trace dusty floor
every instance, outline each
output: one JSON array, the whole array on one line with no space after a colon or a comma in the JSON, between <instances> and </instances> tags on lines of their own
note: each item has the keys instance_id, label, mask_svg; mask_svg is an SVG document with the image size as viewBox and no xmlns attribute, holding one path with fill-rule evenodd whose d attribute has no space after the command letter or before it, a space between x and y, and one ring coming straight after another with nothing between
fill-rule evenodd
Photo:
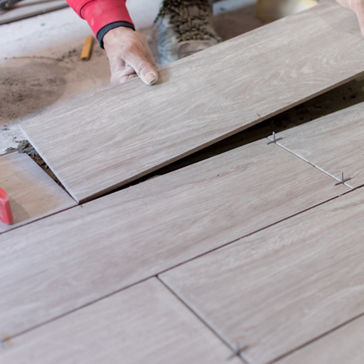
<instances>
[{"instance_id":1,"label":"dusty floor","mask_svg":"<svg viewBox=\"0 0 364 364\"><path fill-rule=\"evenodd\" d=\"M95 43L91 60L85 62L78 59L85 36L91 34L87 24L76 16L71 9L64 9L36 17L1 26L0 55L0 155L12 148L17 148L25 138L19 127L22 120L32 117L42 110L68 98L108 85L109 77L108 63L104 51ZM308 121L325 114L364 100L364 80L355 80L263 123L197 155L180 163L190 163L191 159L198 159L210 154L215 154L243 143L269 135L273 131L278 131ZM215 4L215 28L224 40L255 28L263 24L255 17L255 0L225 0ZM152 24L159 7L160 0L149 1L147 9L142 0L129 1L129 7L137 27L148 39L155 51L155 43L153 36Z\"/></svg>"}]
</instances>

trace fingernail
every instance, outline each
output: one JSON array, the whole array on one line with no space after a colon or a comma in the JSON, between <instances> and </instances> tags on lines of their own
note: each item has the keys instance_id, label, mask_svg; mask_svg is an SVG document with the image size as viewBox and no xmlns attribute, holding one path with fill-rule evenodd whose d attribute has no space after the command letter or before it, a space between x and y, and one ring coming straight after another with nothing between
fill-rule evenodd
<instances>
[{"instance_id":1,"label":"fingernail","mask_svg":"<svg viewBox=\"0 0 364 364\"><path fill-rule=\"evenodd\" d=\"M144 79L147 84L152 85L156 83L158 79L158 75L153 72L150 72L145 75Z\"/></svg>"}]
</instances>

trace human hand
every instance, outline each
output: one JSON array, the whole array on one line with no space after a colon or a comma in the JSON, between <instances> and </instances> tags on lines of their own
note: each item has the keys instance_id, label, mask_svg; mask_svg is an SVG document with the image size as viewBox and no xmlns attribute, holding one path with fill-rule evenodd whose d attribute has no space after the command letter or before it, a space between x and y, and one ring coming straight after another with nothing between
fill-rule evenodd
<instances>
[{"instance_id":1,"label":"human hand","mask_svg":"<svg viewBox=\"0 0 364 364\"><path fill-rule=\"evenodd\" d=\"M124 83L131 79L135 78L139 76L144 83L148 85L152 85L158 81L158 72L150 49L144 38L138 33L126 27L117 27L107 32L103 38L104 48L109 60L111 75L111 84L119 84Z\"/></svg>"},{"instance_id":2,"label":"human hand","mask_svg":"<svg viewBox=\"0 0 364 364\"><path fill-rule=\"evenodd\" d=\"M352 10L356 13L360 26L362 34L364 35L364 0L337 0L337 2L343 6L348 8Z\"/></svg>"}]
</instances>

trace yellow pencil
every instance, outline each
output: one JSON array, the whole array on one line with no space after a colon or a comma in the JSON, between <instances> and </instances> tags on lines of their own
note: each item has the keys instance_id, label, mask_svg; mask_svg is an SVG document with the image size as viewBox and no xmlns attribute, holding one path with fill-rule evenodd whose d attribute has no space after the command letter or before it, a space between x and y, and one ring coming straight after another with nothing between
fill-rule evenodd
<instances>
[{"instance_id":1,"label":"yellow pencil","mask_svg":"<svg viewBox=\"0 0 364 364\"><path fill-rule=\"evenodd\" d=\"M90 58L92 50L94 38L90 35L86 37L80 56L81 60L87 60Z\"/></svg>"}]
</instances>

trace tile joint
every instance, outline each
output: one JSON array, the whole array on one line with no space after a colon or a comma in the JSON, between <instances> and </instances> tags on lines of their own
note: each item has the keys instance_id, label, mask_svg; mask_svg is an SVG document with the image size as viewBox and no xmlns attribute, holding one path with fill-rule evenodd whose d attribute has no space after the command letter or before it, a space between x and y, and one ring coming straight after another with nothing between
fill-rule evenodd
<instances>
[{"instance_id":1,"label":"tile joint","mask_svg":"<svg viewBox=\"0 0 364 364\"><path fill-rule=\"evenodd\" d=\"M277 142L283 139L283 137L279 137L279 138L276 137L276 133L274 131L270 137L268 137L269 143L268 141L267 145L273 144L277 144Z\"/></svg>"},{"instance_id":2,"label":"tile joint","mask_svg":"<svg viewBox=\"0 0 364 364\"><path fill-rule=\"evenodd\" d=\"M342 170L341 175L341 180L340 178L339 182L335 183L335 186L343 184L346 185L346 182L350 181L353 178L349 177L346 177L345 179L344 173Z\"/></svg>"},{"instance_id":3,"label":"tile joint","mask_svg":"<svg viewBox=\"0 0 364 364\"><path fill-rule=\"evenodd\" d=\"M245 359L242 356L243 352L248 348L248 345L246 345L242 347L238 344L240 343L235 343L232 348L233 352L227 359L227 360L231 360L236 357L240 358L241 360L242 358L245 363Z\"/></svg>"},{"instance_id":4,"label":"tile joint","mask_svg":"<svg viewBox=\"0 0 364 364\"><path fill-rule=\"evenodd\" d=\"M352 190L355 188L348 184L347 183L345 183L353 179L351 178L353 177L346 177L345 179L344 173L343 171L340 178L339 178L333 175L324 169L313 163L301 155L286 147L282 144L277 141L279 141L283 139L283 137L277 138L275 132L273 132L272 136L268 137L268 141L269 139L271 141L266 144L275 144L300 159L304 161L313 167L319 170L328 176L336 180L335 186L343 185Z\"/></svg>"}]
</instances>

